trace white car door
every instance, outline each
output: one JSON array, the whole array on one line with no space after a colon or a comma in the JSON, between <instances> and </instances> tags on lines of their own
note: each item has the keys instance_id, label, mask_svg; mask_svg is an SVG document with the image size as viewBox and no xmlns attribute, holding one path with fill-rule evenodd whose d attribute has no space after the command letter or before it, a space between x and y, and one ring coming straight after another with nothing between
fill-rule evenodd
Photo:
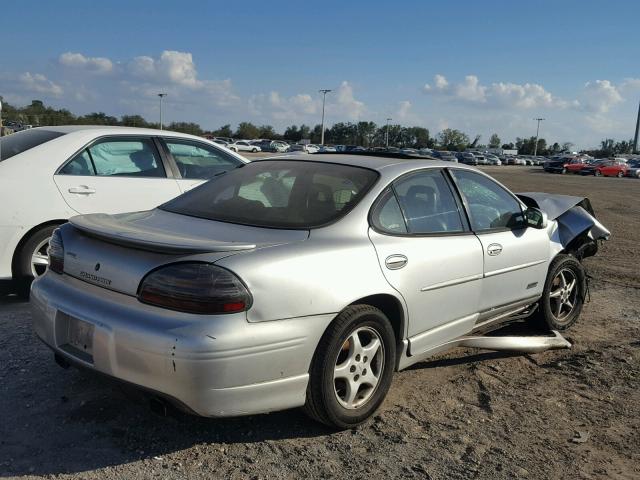
<instances>
[{"instance_id":1,"label":"white car door","mask_svg":"<svg viewBox=\"0 0 640 480\"><path fill-rule=\"evenodd\" d=\"M456 198L449 182L441 169L426 169L398 179L378 200L371 214L371 226L369 235L377 253L381 268L387 280L405 299L408 310L408 332L412 355L424 351L464 334L471 330L477 317L483 272L483 256L481 243L468 227L461 204Z\"/></svg>"},{"instance_id":2,"label":"white car door","mask_svg":"<svg viewBox=\"0 0 640 480\"><path fill-rule=\"evenodd\" d=\"M179 175L177 181L182 193L218 175L243 164L243 162L234 156L207 144L188 139L183 139L166 137L161 139L165 146L166 150L177 167Z\"/></svg>"},{"instance_id":3,"label":"white car door","mask_svg":"<svg viewBox=\"0 0 640 480\"><path fill-rule=\"evenodd\" d=\"M484 267L480 308L481 318L489 318L501 309L527 302L540 295L543 289L549 262L550 246L547 230L526 227L522 205L518 199L490 177L477 172L459 169L452 169L452 174L465 203L473 230L482 244L484 255Z\"/></svg>"},{"instance_id":4,"label":"white car door","mask_svg":"<svg viewBox=\"0 0 640 480\"><path fill-rule=\"evenodd\" d=\"M69 206L80 214L95 213L118 213L151 209L179 195L181 191L175 179L168 177L160 155L153 140L149 137L129 136L114 136L100 139L78 153L61 168L54 176L54 180L61 194Z\"/></svg>"}]
</instances>

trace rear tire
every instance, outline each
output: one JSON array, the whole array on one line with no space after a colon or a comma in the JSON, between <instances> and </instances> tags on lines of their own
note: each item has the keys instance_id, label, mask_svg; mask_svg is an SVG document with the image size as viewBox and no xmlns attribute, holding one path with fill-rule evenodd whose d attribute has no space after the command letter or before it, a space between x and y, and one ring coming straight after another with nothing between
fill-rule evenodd
<instances>
[{"instance_id":1,"label":"rear tire","mask_svg":"<svg viewBox=\"0 0 640 480\"><path fill-rule=\"evenodd\" d=\"M306 399L305 410L310 417L331 427L342 429L353 428L361 424L371 417L382 403L390 387L395 366L395 336L388 318L377 308L367 305L353 305L341 312L327 329L320 341L312 361Z\"/></svg>"},{"instance_id":2,"label":"rear tire","mask_svg":"<svg viewBox=\"0 0 640 480\"><path fill-rule=\"evenodd\" d=\"M18 294L25 298L29 296L30 287L34 278L44 274L48 265L48 254L45 253L48 246L48 242L53 232L59 225L50 225L33 232L20 249L16 257L14 268L14 277ZM38 264L34 265L34 260L44 261L43 255L46 255L47 260L47 264Z\"/></svg>"},{"instance_id":3,"label":"rear tire","mask_svg":"<svg viewBox=\"0 0 640 480\"><path fill-rule=\"evenodd\" d=\"M586 289L586 275L582 265L574 256L561 254L552 261L548 271L542 296L539 301L538 308L533 318L539 325L553 330L564 331L571 327L579 318L583 305Z\"/></svg>"}]
</instances>

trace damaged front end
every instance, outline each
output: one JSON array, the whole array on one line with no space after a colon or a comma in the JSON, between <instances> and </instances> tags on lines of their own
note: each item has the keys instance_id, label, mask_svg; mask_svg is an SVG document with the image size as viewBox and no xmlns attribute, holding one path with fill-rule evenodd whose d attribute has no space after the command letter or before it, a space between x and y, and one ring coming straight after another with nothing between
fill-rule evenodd
<instances>
[{"instance_id":1,"label":"damaged front end","mask_svg":"<svg viewBox=\"0 0 640 480\"><path fill-rule=\"evenodd\" d=\"M517 195L527 206L537 208L546 214L549 220L555 220L557 226L556 239L564 251L570 252L579 260L596 254L598 250L598 240L609 240L610 232L596 219L594 211L588 198L537 192L525 192Z\"/></svg>"}]
</instances>

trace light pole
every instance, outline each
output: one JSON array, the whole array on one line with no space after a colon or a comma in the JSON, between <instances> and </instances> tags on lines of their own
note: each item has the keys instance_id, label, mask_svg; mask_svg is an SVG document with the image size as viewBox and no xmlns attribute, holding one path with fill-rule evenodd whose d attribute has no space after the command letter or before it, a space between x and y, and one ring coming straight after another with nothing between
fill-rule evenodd
<instances>
[{"instance_id":1,"label":"light pole","mask_svg":"<svg viewBox=\"0 0 640 480\"><path fill-rule=\"evenodd\" d=\"M332 91L331 89L320 89L319 92L323 94L322 116L321 129L322 127L321 134L321 145L324 145L324 135L325 131L324 124L325 112L325 108L326 94Z\"/></svg>"},{"instance_id":2,"label":"light pole","mask_svg":"<svg viewBox=\"0 0 640 480\"><path fill-rule=\"evenodd\" d=\"M640 130L640 103L639 101L638 112L634 140L633 149L633 153L638 153L638 145Z\"/></svg>"},{"instance_id":3,"label":"light pole","mask_svg":"<svg viewBox=\"0 0 640 480\"><path fill-rule=\"evenodd\" d=\"M386 126L386 147L388 150L389 144L389 122L393 119L391 118L386 118L387 125Z\"/></svg>"},{"instance_id":4,"label":"light pole","mask_svg":"<svg viewBox=\"0 0 640 480\"><path fill-rule=\"evenodd\" d=\"M540 122L546 120L543 118L536 118L533 120L537 121L536 139L534 147L534 156L538 155L537 154L538 141L539 133Z\"/></svg>"},{"instance_id":5,"label":"light pole","mask_svg":"<svg viewBox=\"0 0 640 480\"><path fill-rule=\"evenodd\" d=\"M0 137L1 137L3 133L2 120L2 103L0 100ZM2 161L2 156L1 145L1 141L0 143L0 161Z\"/></svg>"},{"instance_id":6,"label":"light pole","mask_svg":"<svg viewBox=\"0 0 640 480\"><path fill-rule=\"evenodd\" d=\"M159 106L160 112L159 110L160 116L160 130L163 130L163 113L162 108L163 98L167 96L167 94L165 93L158 93L159 101Z\"/></svg>"}]
</instances>

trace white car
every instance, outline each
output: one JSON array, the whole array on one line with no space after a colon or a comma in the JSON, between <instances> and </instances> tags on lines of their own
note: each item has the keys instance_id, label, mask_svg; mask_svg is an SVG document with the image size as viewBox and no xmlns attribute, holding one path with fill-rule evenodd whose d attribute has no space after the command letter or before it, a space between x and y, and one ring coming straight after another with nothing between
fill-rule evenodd
<instances>
[{"instance_id":1,"label":"white car","mask_svg":"<svg viewBox=\"0 0 640 480\"><path fill-rule=\"evenodd\" d=\"M174 132L125 127L65 126L28 129L0 139L0 265L0 283L16 281L21 291L26 292L31 279L43 274L48 264L47 246L53 230L72 216L91 213L117 213L145 210L158 206L216 175L246 163L246 159L203 138Z\"/></svg>"},{"instance_id":2,"label":"white car","mask_svg":"<svg viewBox=\"0 0 640 480\"><path fill-rule=\"evenodd\" d=\"M312 144L293 144L290 148L289 152L316 153L320 151L320 147Z\"/></svg>"},{"instance_id":3,"label":"white car","mask_svg":"<svg viewBox=\"0 0 640 480\"><path fill-rule=\"evenodd\" d=\"M244 151L256 153L262 150L259 146L252 144L248 141L243 140L241 141L237 141L231 144L227 145L227 148L235 152Z\"/></svg>"}]
</instances>

